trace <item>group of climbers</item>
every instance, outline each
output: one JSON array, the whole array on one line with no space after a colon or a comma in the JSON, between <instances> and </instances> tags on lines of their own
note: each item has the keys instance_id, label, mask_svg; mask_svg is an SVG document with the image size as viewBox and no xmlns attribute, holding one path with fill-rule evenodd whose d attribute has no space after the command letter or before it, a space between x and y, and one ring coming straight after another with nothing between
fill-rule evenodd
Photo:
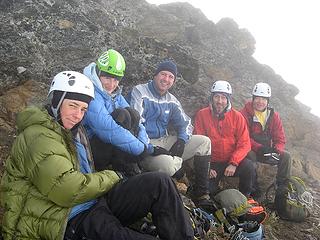
<instances>
[{"instance_id":1,"label":"group of climbers","mask_svg":"<svg viewBox=\"0 0 320 240\"><path fill-rule=\"evenodd\" d=\"M210 138L212 146L212 155L210 167L210 191L211 195L215 195L218 190L218 184L222 176L239 176L239 189L246 197L259 197L261 194L257 178L255 163L259 162L272 164L278 166L276 181L277 186L285 185L291 174L291 160L290 155L285 149L285 134L279 114L270 107L269 103L271 95L271 87L266 83L260 82L255 85L252 92L252 101L247 102L242 110L239 112L232 108L231 101L232 88L229 82L218 80L212 86L209 101L209 106L197 112L195 119L195 133L204 135ZM278 156L277 160L270 161L271 156Z\"/></svg>"},{"instance_id":2,"label":"group of climbers","mask_svg":"<svg viewBox=\"0 0 320 240\"><path fill-rule=\"evenodd\" d=\"M120 84L125 73L125 60L119 52L109 49L95 61L84 68L83 74L72 71L65 71L58 74L53 78L49 92L47 105L41 108L29 107L20 113L17 118L18 134L6 163L0 189L1 203L4 208L3 235L6 239L156 239L156 237L132 230L129 226L151 212L159 239L194 239L194 230L173 180L179 180L184 174L183 162L188 160L193 161L193 172L188 193L197 207L205 209L212 204L212 198L219 190L219 182L223 176L239 176L239 190L247 197L253 197L259 190L254 161L264 161L273 153L279 157L277 184L283 184L290 175L290 154L284 150L285 137L279 114L270 107L271 87L265 83L257 83L253 90L253 97L240 112L234 109L231 102L232 88L229 82L220 80L213 83L209 100L209 106L199 111L196 115L193 127L177 98L168 91L174 84L178 73L176 64L171 60L165 60L158 65L154 73L153 79L146 83L135 86L126 98L122 95L122 88ZM172 126L175 133L170 132Z\"/></svg>"}]
</instances>

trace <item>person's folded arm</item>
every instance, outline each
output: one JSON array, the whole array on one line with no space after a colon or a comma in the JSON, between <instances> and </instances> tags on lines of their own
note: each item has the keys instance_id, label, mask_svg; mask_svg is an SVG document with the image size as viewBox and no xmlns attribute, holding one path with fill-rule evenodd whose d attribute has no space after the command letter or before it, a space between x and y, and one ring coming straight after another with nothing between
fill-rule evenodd
<instances>
[{"instance_id":1,"label":"person's folded arm","mask_svg":"<svg viewBox=\"0 0 320 240\"><path fill-rule=\"evenodd\" d=\"M32 182L42 194L58 205L65 207L71 207L77 204L82 203L95 198L109 191L119 180L118 175L113 171L107 170L94 173L84 174L74 169L70 161L61 155L52 154L37 163L34 167L28 174Z\"/></svg>"}]
</instances>

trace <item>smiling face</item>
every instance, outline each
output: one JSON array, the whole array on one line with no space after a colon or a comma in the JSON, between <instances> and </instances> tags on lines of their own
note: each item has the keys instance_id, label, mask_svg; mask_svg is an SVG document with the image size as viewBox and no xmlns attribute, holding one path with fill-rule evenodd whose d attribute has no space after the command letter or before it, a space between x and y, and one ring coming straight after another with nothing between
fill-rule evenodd
<instances>
[{"instance_id":1,"label":"smiling face","mask_svg":"<svg viewBox=\"0 0 320 240\"><path fill-rule=\"evenodd\" d=\"M161 71L156 75L154 76L154 80L155 86L160 95L162 95L166 93L173 85L175 80L175 76L169 71Z\"/></svg>"},{"instance_id":2,"label":"smiling face","mask_svg":"<svg viewBox=\"0 0 320 240\"><path fill-rule=\"evenodd\" d=\"M268 104L268 99L264 97L260 97L256 96L253 99L253 106L254 110L262 112L265 110Z\"/></svg>"},{"instance_id":3,"label":"smiling face","mask_svg":"<svg viewBox=\"0 0 320 240\"><path fill-rule=\"evenodd\" d=\"M107 76L101 76L99 77L103 88L104 88L104 90L110 94L113 93L114 90L118 87L119 83L119 82L115 77Z\"/></svg>"},{"instance_id":4,"label":"smiling face","mask_svg":"<svg viewBox=\"0 0 320 240\"><path fill-rule=\"evenodd\" d=\"M88 104L84 102L76 100L64 99L62 104L60 108L60 114L62 123L64 128L68 129L72 128L82 120L84 115L87 110Z\"/></svg>"},{"instance_id":5,"label":"smiling face","mask_svg":"<svg viewBox=\"0 0 320 240\"><path fill-rule=\"evenodd\" d=\"M221 114L225 109L228 105L228 100L226 96L224 94L220 93L214 93L212 97L212 101L213 107L218 114Z\"/></svg>"}]
</instances>

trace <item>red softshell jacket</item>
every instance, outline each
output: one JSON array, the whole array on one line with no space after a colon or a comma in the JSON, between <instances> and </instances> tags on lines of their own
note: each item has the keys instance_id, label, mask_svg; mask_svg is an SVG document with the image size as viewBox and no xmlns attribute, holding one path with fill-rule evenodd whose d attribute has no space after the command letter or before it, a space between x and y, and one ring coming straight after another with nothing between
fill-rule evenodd
<instances>
[{"instance_id":1,"label":"red softshell jacket","mask_svg":"<svg viewBox=\"0 0 320 240\"><path fill-rule=\"evenodd\" d=\"M240 162L244 159L250 150L250 139L248 130L246 122L241 113L233 109L232 109L224 114L224 117L219 119L212 111L210 106L200 110L196 115L195 119L194 134L198 134L208 136L211 140L211 154L212 152L211 162L228 162L233 165L238 166Z\"/></svg>"},{"instance_id":2,"label":"red softshell jacket","mask_svg":"<svg viewBox=\"0 0 320 240\"><path fill-rule=\"evenodd\" d=\"M274 112L268 117L272 117L269 119L267 119L266 132L267 135L270 136L271 140L271 146L273 146L278 153L282 154L285 148L286 139L282 122L278 113ZM254 121L253 116L254 118L254 110L252 105L252 101L248 101L245 105L241 112L246 120L248 125L249 133L250 133L251 147L253 151L257 152L260 147L263 145L259 143L253 139L252 135L264 134L262 126L260 122Z\"/></svg>"}]
</instances>

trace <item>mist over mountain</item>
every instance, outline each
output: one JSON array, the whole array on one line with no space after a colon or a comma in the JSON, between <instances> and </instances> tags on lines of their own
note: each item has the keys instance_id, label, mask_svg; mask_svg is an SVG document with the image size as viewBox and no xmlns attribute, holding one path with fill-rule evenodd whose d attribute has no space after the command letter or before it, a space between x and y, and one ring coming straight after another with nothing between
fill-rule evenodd
<instances>
[{"instance_id":1,"label":"mist over mountain","mask_svg":"<svg viewBox=\"0 0 320 240\"><path fill-rule=\"evenodd\" d=\"M27 105L44 103L46 97L48 86L53 76L62 70L72 70L81 71L89 63L93 61L105 50L113 48L122 53L126 61L127 67L125 78L123 79L124 91L128 92L133 86L151 79L156 66L163 58L172 58L176 61L179 72L177 80L172 92L181 102L186 112L192 117L198 109L206 106L210 87L215 80L228 80L233 88L233 106L239 110L250 97L254 84L261 81L269 83L272 88L271 105L279 112L284 124L287 138L287 149L291 152L293 160L293 173L319 186L320 176L320 119L309 112L310 108L294 99L300 90L288 83L269 66L259 64L252 56L255 50L255 39L249 31L240 28L234 20L226 18L216 23L209 21L201 11L186 3L174 3L157 6L149 4L143 0L67 0L39 0L35 1L11 0L1 0L0 5L0 74L0 154L2 162L6 158L15 135L15 114Z\"/></svg>"}]
</instances>

